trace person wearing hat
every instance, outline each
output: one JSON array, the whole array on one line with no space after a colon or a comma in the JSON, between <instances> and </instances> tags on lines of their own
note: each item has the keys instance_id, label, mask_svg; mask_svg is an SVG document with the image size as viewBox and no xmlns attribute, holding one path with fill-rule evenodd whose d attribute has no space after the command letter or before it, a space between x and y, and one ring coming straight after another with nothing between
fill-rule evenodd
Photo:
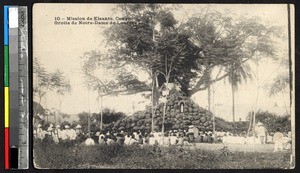
<instances>
[{"instance_id":1,"label":"person wearing hat","mask_svg":"<svg viewBox=\"0 0 300 173\"><path fill-rule=\"evenodd\" d=\"M266 136L266 132L265 128L261 122L258 122L257 127L256 125L256 130L258 138L260 139L260 143L263 144L265 144Z\"/></svg>"},{"instance_id":2,"label":"person wearing hat","mask_svg":"<svg viewBox=\"0 0 300 173\"><path fill-rule=\"evenodd\" d=\"M81 125L78 124L75 128L76 133L78 136L81 132L81 127L82 129Z\"/></svg>"},{"instance_id":3,"label":"person wearing hat","mask_svg":"<svg viewBox=\"0 0 300 173\"><path fill-rule=\"evenodd\" d=\"M61 138L63 141L67 141L65 140L69 139L68 132L69 134L69 126L67 125L64 126L65 129L61 131Z\"/></svg>"}]
</instances>

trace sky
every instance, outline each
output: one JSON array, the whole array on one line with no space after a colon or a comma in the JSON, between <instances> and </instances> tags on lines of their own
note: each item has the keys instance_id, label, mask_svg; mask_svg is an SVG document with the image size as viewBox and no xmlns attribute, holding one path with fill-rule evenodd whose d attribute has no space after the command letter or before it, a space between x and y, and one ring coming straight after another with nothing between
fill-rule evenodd
<instances>
[{"instance_id":1,"label":"sky","mask_svg":"<svg viewBox=\"0 0 300 173\"><path fill-rule=\"evenodd\" d=\"M38 58L48 72L53 72L57 69L60 69L70 81L72 89L71 93L63 98L62 107L61 111L70 114L76 114L84 111L99 112L99 106L96 101L96 93L87 90L83 83L83 77L80 70L80 58L84 52L88 52L92 50L99 50L103 49L103 30L107 26L101 25L55 25L54 22L55 17L65 18L70 17L91 17L95 16L104 17L115 17L119 14L114 14L112 10L115 6L114 4L35 4L33 8L33 57ZM239 4L212 4L208 5L186 4L182 8L173 12L176 19L180 21L185 19L189 16L205 9L208 7L217 11L223 11L227 9L236 13L237 16L250 16L255 15L261 17L265 23L280 26L287 28L287 20L286 5L279 5L249 4L245 5ZM240 118L244 121L248 112L252 110L255 104L257 92L257 82L253 81L240 85L236 93L236 121ZM221 117L227 120L232 120L231 105L231 87L227 81L220 81L214 85L214 111L217 117ZM142 110L149 101L137 94L128 96L120 96L114 97L110 96L103 98L103 106L127 113L131 113L138 110ZM258 109L266 110L273 112L284 113L289 105L289 94L280 94L274 97L269 97L264 89L259 89L258 98ZM266 83L271 81L276 75L289 70L280 66L270 59L266 59L258 68L260 83L263 81ZM48 93L41 104L47 108L59 108L59 100L58 96L52 93ZM201 91L190 97L202 107L207 108L207 91ZM287 42L279 47L287 47ZM250 66L254 69L257 67L253 64ZM275 103L279 107L274 107ZM32 83L35 84L35 78Z\"/></svg>"}]
</instances>

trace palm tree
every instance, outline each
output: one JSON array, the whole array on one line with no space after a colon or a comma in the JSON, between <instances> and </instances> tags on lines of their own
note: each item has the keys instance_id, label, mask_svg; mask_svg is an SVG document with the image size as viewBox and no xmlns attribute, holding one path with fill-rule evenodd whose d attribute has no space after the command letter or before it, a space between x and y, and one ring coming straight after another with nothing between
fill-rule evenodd
<instances>
[{"instance_id":1,"label":"palm tree","mask_svg":"<svg viewBox=\"0 0 300 173\"><path fill-rule=\"evenodd\" d=\"M237 86L243 82L247 82L247 79L252 79L251 71L249 66L247 63L243 63L239 60L230 64L226 67L226 71L230 72L229 73L228 80L231 85L232 95L232 110L233 122L235 122L235 93L239 87Z\"/></svg>"}]
</instances>

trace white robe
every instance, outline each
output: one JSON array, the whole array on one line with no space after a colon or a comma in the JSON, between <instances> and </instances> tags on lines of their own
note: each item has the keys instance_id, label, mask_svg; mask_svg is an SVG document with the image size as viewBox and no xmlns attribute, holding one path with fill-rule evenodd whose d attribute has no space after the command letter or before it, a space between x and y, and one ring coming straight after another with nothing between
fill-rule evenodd
<instances>
[{"instance_id":1,"label":"white robe","mask_svg":"<svg viewBox=\"0 0 300 173\"><path fill-rule=\"evenodd\" d=\"M131 137L128 137L126 134L124 142L125 145L130 145L130 143Z\"/></svg>"},{"instance_id":2,"label":"white robe","mask_svg":"<svg viewBox=\"0 0 300 173\"><path fill-rule=\"evenodd\" d=\"M175 136L171 136L170 139L170 144L172 145L176 145L178 138Z\"/></svg>"},{"instance_id":3,"label":"white robe","mask_svg":"<svg viewBox=\"0 0 300 173\"><path fill-rule=\"evenodd\" d=\"M154 145L155 143L155 138L153 137L149 137L149 145Z\"/></svg>"},{"instance_id":4,"label":"white robe","mask_svg":"<svg viewBox=\"0 0 300 173\"><path fill-rule=\"evenodd\" d=\"M68 134L67 135L69 136L70 140L76 140L77 135L75 130L74 129L70 129Z\"/></svg>"},{"instance_id":5,"label":"white robe","mask_svg":"<svg viewBox=\"0 0 300 173\"><path fill-rule=\"evenodd\" d=\"M61 138L62 140L66 140L70 138L69 137L67 134L69 130L65 129L67 130L62 130L61 133Z\"/></svg>"},{"instance_id":6,"label":"white robe","mask_svg":"<svg viewBox=\"0 0 300 173\"><path fill-rule=\"evenodd\" d=\"M95 143L93 139L89 138L87 138L85 142L86 147L87 146L91 146L96 144Z\"/></svg>"}]
</instances>

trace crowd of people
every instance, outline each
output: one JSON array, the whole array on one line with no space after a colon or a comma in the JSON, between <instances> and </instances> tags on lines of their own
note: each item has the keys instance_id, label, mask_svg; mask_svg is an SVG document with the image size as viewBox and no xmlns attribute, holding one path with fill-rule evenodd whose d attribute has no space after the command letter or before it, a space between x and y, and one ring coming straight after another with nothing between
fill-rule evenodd
<instances>
[{"instance_id":1,"label":"crowd of people","mask_svg":"<svg viewBox=\"0 0 300 173\"><path fill-rule=\"evenodd\" d=\"M216 140L221 141L224 143L239 144L274 144L274 151L281 151L285 149L289 150L291 147L292 136L291 131L287 132L280 132L280 128L278 128L276 132L268 132L264 126L261 122L258 122L254 129L254 132L250 131L252 132L248 135L245 131L239 134L230 132L226 132L222 131L220 132L216 132Z\"/></svg>"},{"instance_id":2,"label":"crowd of people","mask_svg":"<svg viewBox=\"0 0 300 173\"><path fill-rule=\"evenodd\" d=\"M42 140L46 139L55 143L61 143L68 142L81 143L88 146L91 145L110 145L114 143L117 143L121 145L131 145L135 144L142 145L159 145L163 146L178 145L183 146L198 143L206 143L221 142L226 143L247 144L255 142L256 144L275 143L274 151L280 151L284 149L289 149L291 146L291 132L284 134L279 132L279 131L274 134L270 133L271 134L266 133L265 129L260 127L262 123L258 123L258 133L256 133L256 140L253 140L253 137L249 137L245 131L240 134L222 131L216 131L214 136L212 131L190 131L190 129L185 129L171 130L164 133L158 132L147 132L139 130L133 131L125 131L121 130L117 131L102 131L86 133L82 132L82 127L78 124L72 128L68 125L62 127L59 125L55 126L51 124L47 127L42 128L40 123L34 131L34 138Z\"/></svg>"},{"instance_id":3,"label":"crowd of people","mask_svg":"<svg viewBox=\"0 0 300 173\"><path fill-rule=\"evenodd\" d=\"M195 142L202 142L213 143L214 139L211 131L207 132L199 132L198 137L200 138L196 139L194 134L188 131L188 129L180 130L173 130L167 131L164 135L160 132L147 132L139 130L135 131L125 131L121 130L117 131L100 131L92 133L84 133L81 128L82 128L79 124L72 129L68 124L63 127L59 125L55 126L51 124L46 128L42 128L42 125L39 124L34 132L34 138L41 140L47 139L56 143L63 142L70 142L70 141L82 143L86 145L97 145L95 144L103 145L101 144L109 145L113 143L117 143L123 145L130 145L134 144L145 145L162 145L166 146L173 145L178 145L182 146L184 145L188 145Z\"/></svg>"}]
</instances>

